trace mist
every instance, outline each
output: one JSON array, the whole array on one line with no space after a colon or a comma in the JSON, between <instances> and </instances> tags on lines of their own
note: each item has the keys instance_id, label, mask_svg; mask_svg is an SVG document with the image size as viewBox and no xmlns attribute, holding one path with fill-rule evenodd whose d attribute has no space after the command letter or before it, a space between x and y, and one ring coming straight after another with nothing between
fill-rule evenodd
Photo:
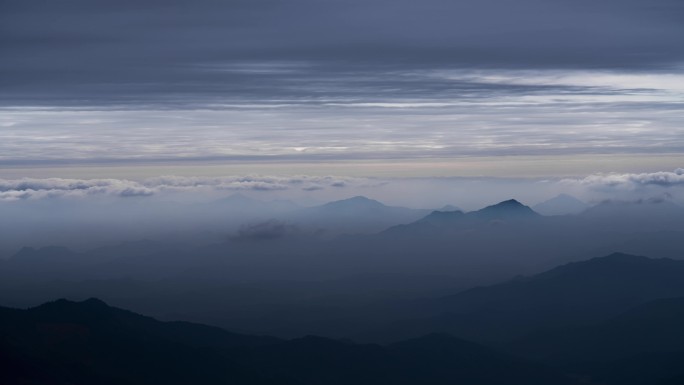
<instances>
[{"instance_id":1,"label":"mist","mask_svg":"<svg viewBox=\"0 0 684 385\"><path fill-rule=\"evenodd\" d=\"M117 0L1 0L0 11L0 385L224 385L684 385L684 44L684 3L680 0L457 0Z\"/></svg>"},{"instance_id":2,"label":"mist","mask_svg":"<svg viewBox=\"0 0 684 385\"><path fill-rule=\"evenodd\" d=\"M348 339L401 316L378 314L372 305L457 293L465 289L537 274L562 264L619 252L658 258L680 258L684 251L684 209L681 205L682 173L678 171L641 174L599 174L578 178L536 179L494 178L436 178L268 177L260 176L209 178L161 177L142 180L5 179L2 203L3 302L17 306L27 306L57 297L84 299L95 296L115 305L167 319L184 319L250 332L292 338L310 333ZM354 322L343 326L338 318L343 315ZM287 308L286 323L277 313Z\"/></svg>"},{"instance_id":3,"label":"mist","mask_svg":"<svg viewBox=\"0 0 684 385\"><path fill-rule=\"evenodd\" d=\"M677 205L682 203L683 186L681 170L673 171L637 174L595 174L580 178L372 178L329 176L318 176L156 177L139 180L119 179L84 179L40 178L6 179L1 181L0 203L3 213L0 224L3 230L0 235L5 253L27 246L36 247L57 245L71 247L79 250L137 240L170 240L201 243L220 242L235 236L249 228L272 220L281 221L312 237L332 237L344 234L368 234L377 233L391 226L410 223L446 206L465 211L472 211L513 197L532 207L564 193L587 204L583 208L609 201L629 203L664 201ZM398 209L376 217L356 211L344 213L325 208L326 203L348 199L360 195ZM560 207L560 214L578 213Z\"/></svg>"}]
</instances>

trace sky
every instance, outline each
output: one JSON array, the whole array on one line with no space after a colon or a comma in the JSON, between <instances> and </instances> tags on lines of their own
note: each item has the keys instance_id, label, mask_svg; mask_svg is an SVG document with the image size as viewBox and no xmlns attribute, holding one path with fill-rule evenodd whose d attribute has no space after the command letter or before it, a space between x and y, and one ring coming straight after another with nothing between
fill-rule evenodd
<instances>
[{"instance_id":1,"label":"sky","mask_svg":"<svg viewBox=\"0 0 684 385\"><path fill-rule=\"evenodd\" d=\"M580 179L600 175L676 174L684 164L684 6L680 0L459 0L193 0L70 0L3 0L0 5L0 176L5 181L33 178L144 180L164 175L195 177L281 176L290 175L374 178L484 177Z\"/></svg>"}]
</instances>

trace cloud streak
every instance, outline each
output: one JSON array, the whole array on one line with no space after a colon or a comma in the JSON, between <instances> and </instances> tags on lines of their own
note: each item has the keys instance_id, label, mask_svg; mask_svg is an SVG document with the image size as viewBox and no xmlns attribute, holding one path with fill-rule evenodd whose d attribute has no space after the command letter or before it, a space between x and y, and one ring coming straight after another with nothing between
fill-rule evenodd
<instances>
[{"instance_id":1,"label":"cloud streak","mask_svg":"<svg viewBox=\"0 0 684 385\"><path fill-rule=\"evenodd\" d=\"M400 81L388 82L380 75L418 69L486 68L507 69L661 69L681 64L684 58L681 46L683 4L674 0L603 0L596 2L546 2L535 0L518 0L514 5L505 0L468 0L456 2L444 0L406 1L387 0L343 1L294 0L283 3L275 1L156 1L146 0L117 2L117 8L89 0L73 0L66 6L47 0L8 0L3 2L3 61L0 72L7 81L3 101L7 104L53 104L68 101L78 104L171 104L190 99L213 99L212 95L232 95L234 100L280 99L294 85L313 84L307 95L317 97L316 88L332 77L361 80L374 84L377 92L392 90ZM340 83L335 89L348 92L354 88Z\"/></svg>"},{"instance_id":2,"label":"cloud streak","mask_svg":"<svg viewBox=\"0 0 684 385\"><path fill-rule=\"evenodd\" d=\"M591 175L581 179L564 179L560 182L565 184L582 186L597 190L615 189L616 190L634 190L651 186L667 188L684 186L684 168L679 168L671 172L664 171L647 173L619 173L599 174Z\"/></svg>"},{"instance_id":3,"label":"cloud streak","mask_svg":"<svg viewBox=\"0 0 684 385\"><path fill-rule=\"evenodd\" d=\"M0 179L0 200L22 200L67 197L102 196L112 196L125 198L132 197L145 197L166 192L217 191L276 191L294 189L300 189L304 191L312 191L323 190L327 188L337 189L342 188L351 183L361 184L364 179L349 178L328 176L295 176L287 177L254 175L256 176L213 177L196 177L164 176L146 179L142 181L135 181L123 179L100 179L26 178L12 180Z\"/></svg>"},{"instance_id":4,"label":"cloud streak","mask_svg":"<svg viewBox=\"0 0 684 385\"><path fill-rule=\"evenodd\" d=\"M462 1L348 0L236 1L122 0L114 7L104 2L75 0L66 5L48 0L5 0L0 15L3 28L0 70L0 165L217 160L280 162L350 161L372 159L456 158L471 156L587 154L684 153L681 113L684 78L681 73L684 3L674 0L615 0L556 2L533 0L466 0ZM244 182L242 189L278 188L274 185Z\"/></svg>"}]
</instances>

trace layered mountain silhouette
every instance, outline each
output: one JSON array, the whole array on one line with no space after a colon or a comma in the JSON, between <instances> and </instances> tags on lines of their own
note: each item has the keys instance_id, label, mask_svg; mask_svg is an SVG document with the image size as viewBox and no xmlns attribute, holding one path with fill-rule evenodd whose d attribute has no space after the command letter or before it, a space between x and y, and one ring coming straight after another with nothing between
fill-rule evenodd
<instances>
[{"instance_id":1,"label":"layered mountain silhouette","mask_svg":"<svg viewBox=\"0 0 684 385\"><path fill-rule=\"evenodd\" d=\"M510 199L484 208L467 214L467 215L480 219L485 219L489 220L494 219L509 219L532 218L539 216L540 215L527 206L514 199Z\"/></svg>"},{"instance_id":2,"label":"layered mountain silhouette","mask_svg":"<svg viewBox=\"0 0 684 385\"><path fill-rule=\"evenodd\" d=\"M684 374L684 297L655 300L628 310L621 314L606 321L580 326L539 331L523 338L510 345L510 349L518 354L573 371L584 373L598 383L614 385L680 384Z\"/></svg>"},{"instance_id":3,"label":"layered mountain silhouette","mask_svg":"<svg viewBox=\"0 0 684 385\"><path fill-rule=\"evenodd\" d=\"M538 213L514 199L510 199L475 211L465 213L459 210L438 211L434 211L417 221L404 225L395 226L386 230L384 234L427 235L434 235L445 230L449 230L454 227L465 226L471 226L474 224L499 220L504 221L530 220L539 217Z\"/></svg>"},{"instance_id":4,"label":"layered mountain silhouette","mask_svg":"<svg viewBox=\"0 0 684 385\"><path fill-rule=\"evenodd\" d=\"M448 384L457 383L480 384L570 384L574 381L555 370L501 353L446 335L435 334L387 346L361 345L318 337L307 337L285 341L272 338L234 334L217 328L181 322L166 323L123 310L110 307L96 298L80 302L60 300L25 310L0 308L0 382L11 384L189 384L380 384Z\"/></svg>"},{"instance_id":5,"label":"layered mountain silhouette","mask_svg":"<svg viewBox=\"0 0 684 385\"><path fill-rule=\"evenodd\" d=\"M432 331L448 332L458 336L481 341L494 341L511 340L540 329L570 327L607 320L631 308L656 299L684 296L684 261L668 259L656 259L617 253L608 256L564 265L534 276L519 278L501 284L471 289L451 296L414 302L415 314L435 314L427 317L396 322L368 332L360 337L384 341L402 339Z\"/></svg>"},{"instance_id":6,"label":"layered mountain silhouette","mask_svg":"<svg viewBox=\"0 0 684 385\"><path fill-rule=\"evenodd\" d=\"M295 306L282 307L282 313L273 313L274 323L306 325L314 317L319 322L330 322L331 330L352 330L347 336L356 341L386 342L386 346L311 336L288 339L233 333L214 327L184 322L164 322L112 307L97 299L75 302L60 300L25 310L0 308L0 384L119 384L193 383L288 384L441 384L454 383L483 384L573 384L578 377L586 384L637 385L675 384L684 373L684 279L684 260L656 259L619 253L606 256L568 264L528 277L521 277L499 284L469 289L453 295L371 303L364 307L312 307L297 316ZM135 286L127 295L146 288L128 280L122 284ZM290 290L307 292L312 286L292 285ZM197 298L177 296L186 306Z\"/></svg>"},{"instance_id":7,"label":"layered mountain silhouette","mask_svg":"<svg viewBox=\"0 0 684 385\"><path fill-rule=\"evenodd\" d=\"M684 352L684 297L655 300L631 309L606 321L579 327L557 329L535 333L520 340L514 344L516 351L547 361L560 362L595 361L606 361L622 359L639 354Z\"/></svg>"},{"instance_id":8,"label":"layered mountain silhouette","mask_svg":"<svg viewBox=\"0 0 684 385\"><path fill-rule=\"evenodd\" d=\"M376 232L401 223L410 223L428 214L430 210L411 209L403 207L388 206L378 201L362 196L357 196L347 199L331 202L318 206L296 210L286 217L291 222L316 227L325 228L338 233L363 233Z\"/></svg>"}]
</instances>

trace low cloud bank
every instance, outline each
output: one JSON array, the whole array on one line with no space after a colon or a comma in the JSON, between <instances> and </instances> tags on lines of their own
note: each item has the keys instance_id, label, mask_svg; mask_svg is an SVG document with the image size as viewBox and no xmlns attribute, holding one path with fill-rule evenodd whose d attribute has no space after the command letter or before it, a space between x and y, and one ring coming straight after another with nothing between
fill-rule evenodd
<instances>
[{"instance_id":1,"label":"low cloud bank","mask_svg":"<svg viewBox=\"0 0 684 385\"><path fill-rule=\"evenodd\" d=\"M329 176L300 176L288 177L264 176L196 177L163 176L137 181L122 179L75 179L53 178L38 179L34 178L25 178L14 180L0 179L0 200L19 200L67 197L80 197L92 195L105 195L123 197L140 197L151 196L164 191L177 192L189 191L199 189L238 191L272 191L298 189L305 191L323 190L327 188L344 188L355 179Z\"/></svg>"},{"instance_id":2,"label":"low cloud bank","mask_svg":"<svg viewBox=\"0 0 684 385\"><path fill-rule=\"evenodd\" d=\"M684 186L684 168L679 168L673 171L663 171L647 173L625 173L593 174L581 179L563 179L561 183L572 185L579 185L598 190L613 189L633 190L648 186L669 187Z\"/></svg>"}]
</instances>

